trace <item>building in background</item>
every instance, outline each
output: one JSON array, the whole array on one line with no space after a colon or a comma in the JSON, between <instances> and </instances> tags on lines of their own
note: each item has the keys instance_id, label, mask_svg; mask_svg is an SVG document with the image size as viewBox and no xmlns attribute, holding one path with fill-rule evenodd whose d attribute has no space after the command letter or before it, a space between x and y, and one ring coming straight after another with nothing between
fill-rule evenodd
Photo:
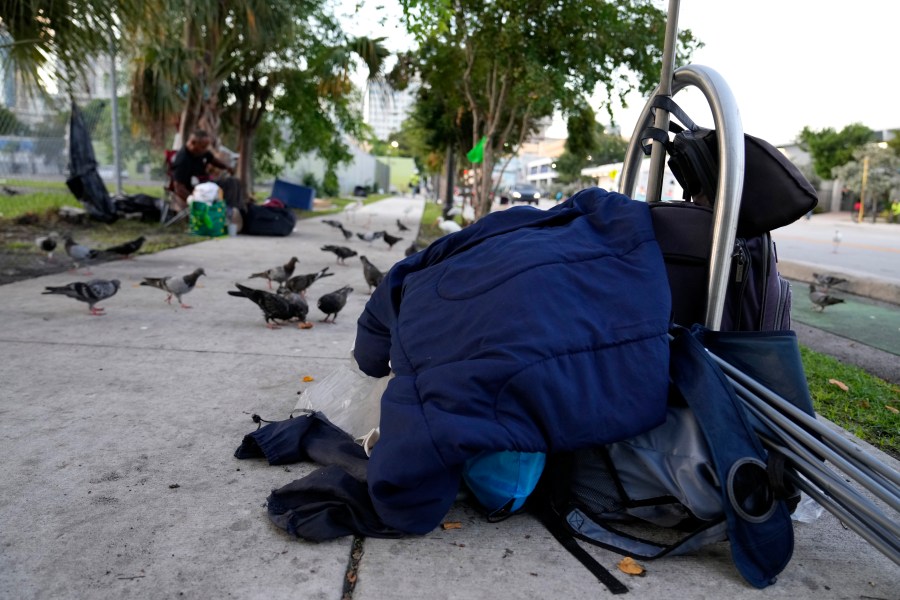
<instances>
[{"instance_id":1,"label":"building in background","mask_svg":"<svg viewBox=\"0 0 900 600\"><path fill-rule=\"evenodd\" d=\"M385 83L381 82L370 82L364 100L364 112L365 122L372 127L376 137L381 140L387 141L392 134L400 131L403 122L409 115L415 102L418 84L413 82L404 90L395 90Z\"/></svg>"}]
</instances>

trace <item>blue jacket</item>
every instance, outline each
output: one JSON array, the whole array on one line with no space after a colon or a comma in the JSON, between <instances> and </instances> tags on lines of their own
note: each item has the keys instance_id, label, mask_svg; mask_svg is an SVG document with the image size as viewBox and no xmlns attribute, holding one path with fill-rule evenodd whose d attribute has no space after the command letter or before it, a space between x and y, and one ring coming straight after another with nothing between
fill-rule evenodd
<instances>
[{"instance_id":1,"label":"blue jacket","mask_svg":"<svg viewBox=\"0 0 900 600\"><path fill-rule=\"evenodd\" d=\"M422 251L396 264L373 294L360 317L354 353L361 370L374 377L395 373L381 400L380 438L368 463L368 486L376 511L386 524L409 533L426 533L438 525L456 497L465 460L483 451L557 452L629 438L664 421L668 384L668 330L671 302L663 259L656 241L647 204L592 187L549 210L518 207L490 214L459 232L441 238Z\"/></svg>"}]
</instances>

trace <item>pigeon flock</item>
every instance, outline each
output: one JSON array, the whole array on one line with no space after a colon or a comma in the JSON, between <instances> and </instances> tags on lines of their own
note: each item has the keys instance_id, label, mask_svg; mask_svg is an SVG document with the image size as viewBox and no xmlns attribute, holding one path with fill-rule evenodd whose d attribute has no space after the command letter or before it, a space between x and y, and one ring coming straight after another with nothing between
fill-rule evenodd
<instances>
[{"instance_id":1,"label":"pigeon flock","mask_svg":"<svg viewBox=\"0 0 900 600\"><path fill-rule=\"evenodd\" d=\"M336 275L329 266L307 273L295 274L301 260L296 256L291 256L287 261L250 273L246 279L266 279L267 289L259 289L234 281L234 289L226 291L229 296L247 299L254 303L262 313L264 325L270 329L278 329L294 322L299 329L310 329L313 325L308 320L311 302L306 299L311 287L321 280ZM61 295L86 303L92 316L100 316L106 313L97 303L112 298L119 290L122 283L118 280L92 279L84 282L76 281L63 286L48 286L42 293ZM146 240L143 236L122 244L103 249L95 249L79 243L67 234L62 236L65 250L76 270L102 259L115 258L131 258L139 251ZM184 310L192 307L185 303L184 297L196 288L200 277L206 275L204 268L198 267L189 273L181 275L146 276L135 286L155 288L166 293L165 302L171 305L174 298ZM335 255L338 266L349 266L346 260L358 256L370 295L383 280L384 272L366 257L347 245L325 244L320 249ZM322 222L334 228L343 239L343 244L366 242L370 245L383 239L389 250L405 238L384 230L378 231L350 232L340 220L323 219ZM318 297L315 306L324 316L320 322L333 324L347 303L349 295L354 291L352 286L344 284ZM47 255L47 260L52 262L58 234L52 233L35 240L35 244ZM397 234L411 230L397 219ZM419 249L414 240L406 252L407 256Z\"/></svg>"}]
</instances>

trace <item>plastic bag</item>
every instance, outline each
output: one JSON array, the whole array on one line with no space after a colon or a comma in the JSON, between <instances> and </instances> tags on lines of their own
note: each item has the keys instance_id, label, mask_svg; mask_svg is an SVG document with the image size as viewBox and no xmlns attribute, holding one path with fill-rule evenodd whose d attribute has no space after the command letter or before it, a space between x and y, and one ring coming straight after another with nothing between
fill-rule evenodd
<instances>
[{"instance_id":1,"label":"plastic bag","mask_svg":"<svg viewBox=\"0 0 900 600\"><path fill-rule=\"evenodd\" d=\"M377 439L377 429L379 425L381 397L391 377L376 378L368 376L361 371L352 357L306 390L294 410L312 410L321 412L335 425L348 433L355 438L363 438L368 441L362 445L367 448L367 452Z\"/></svg>"},{"instance_id":2,"label":"plastic bag","mask_svg":"<svg viewBox=\"0 0 900 600\"><path fill-rule=\"evenodd\" d=\"M190 203L199 202L210 204L223 198L223 191L216 183L210 182L204 182L195 186L187 200Z\"/></svg>"}]
</instances>

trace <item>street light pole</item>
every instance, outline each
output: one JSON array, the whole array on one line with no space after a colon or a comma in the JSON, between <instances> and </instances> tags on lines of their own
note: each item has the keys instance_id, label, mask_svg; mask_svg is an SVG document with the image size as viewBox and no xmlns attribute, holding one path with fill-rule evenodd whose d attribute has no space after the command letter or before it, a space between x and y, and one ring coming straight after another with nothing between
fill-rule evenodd
<instances>
[{"instance_id":1,"label":"street light pole","mask_svg":"<svg viewBox=\"0 0 900 600\"><path fill-rule=\"evenodd\" d=\"M396 140L392 140L390 144L391 148L392 148L389 154L389 166L388 189L388 193L391 193L392 168L392 161L393 155L396 151L399 145Z\"/></svg>"}]
</instances>

